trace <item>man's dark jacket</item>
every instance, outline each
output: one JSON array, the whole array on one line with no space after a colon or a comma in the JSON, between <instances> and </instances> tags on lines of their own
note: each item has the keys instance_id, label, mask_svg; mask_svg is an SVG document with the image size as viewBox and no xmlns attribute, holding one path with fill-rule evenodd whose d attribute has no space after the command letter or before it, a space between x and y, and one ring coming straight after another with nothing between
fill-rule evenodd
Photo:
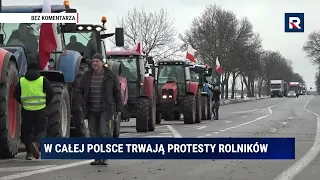
<instances>
[{"instance_id":1,"label":"man's dark jacket","mask_svg":"<svg viewBox=\"0 0 320 180\"><path fill-rule=\"evenodd\" d=\"M119 80L119 76L112 72L109 68L103 66L104 70L104 75L102 87L102 98L103 108L106 113L107 111L107 119L111 119L112 115L114 115L116 111L117 112L121 112L123 107L122 108L123 105L121 93ZM81 79L80 83L77 90L77 94L78 98L83 99L83 102L81 103L83 107L85 119L87 119L90 105L90 88L93 71L94 70L90 70L85 73Z\"/></svg>"},{"instance_id":2,"label":"man's dark jacket","mask_svg":"<svg viewBox=\"0 0 320 180\"><path fill-rule=\"evenodd\" d=\"M216 102L216 103L220 101L220 94L221 94L220 90L212 89L211 87L207 87L212 91L213 94L212 101Z\"/></svg>"},{"instance_id":3,"label":"man's dark jacket","mask_svg":"<svg viewBox=\"0 0 320 180\"><path fill-rule=\"evenodd\" d=\"M54 95L54 91L48 79L44 77L43 80L43 92L46 93L46 105L49 105L52 100ZM37 70L28 70L25 75L24 77L28 80L35 80L39 78L40 76L40 72ZM13 95L16 100L21 104L21 88L20 81L19 81L15 88L14 94Z\"/></svg>"}]
</instances>

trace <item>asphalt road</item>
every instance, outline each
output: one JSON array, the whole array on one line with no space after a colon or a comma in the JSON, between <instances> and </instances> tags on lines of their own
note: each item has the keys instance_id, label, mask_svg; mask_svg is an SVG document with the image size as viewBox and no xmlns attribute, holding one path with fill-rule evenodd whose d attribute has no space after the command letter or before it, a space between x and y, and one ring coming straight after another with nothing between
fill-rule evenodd
<instances>
[{"instance_id":1,"label":"asphalt road","mask_svg":"<svg viewBox=\"0 0 320 180\"><path fill-rule=\"evenodd\" d=\"M179 161L175 160L134 161L130 160L117 160L109 161L109 167L90 166L88 161L84 161L38 160L30 162L23 160L25 154L19 154L15 159L7 160L0 160L0 180L24 179L31 180L62 180L66 179L71 180L79 180L83 179L98 180L112 179L113 180L167 180L171 179L182 180L194 180L198 179L221 180L319 180L320 172L320 155L318 154L320 150L320 96L301 96L298 98L276 98L259 100L222 106L220 112L220 120L216 121L212 120L204 121L200 124L190 125L184 125L182 121L163 121L161 125L157 126L156 131L147 134L135 132L134 121L123 124L121 137L195 137L296 137L296 160L278 161L249 160L245 161L236 160L232 161L226 160L208 161L183 160Z\"/></svg>"}]
</instances>

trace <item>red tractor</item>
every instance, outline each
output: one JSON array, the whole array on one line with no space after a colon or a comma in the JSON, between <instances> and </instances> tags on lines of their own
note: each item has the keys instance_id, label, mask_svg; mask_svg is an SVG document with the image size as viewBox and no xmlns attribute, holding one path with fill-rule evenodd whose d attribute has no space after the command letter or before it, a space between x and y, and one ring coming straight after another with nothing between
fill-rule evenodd
<instances>
[{"instance_id":1,"label":"red tractor","mask_svg":"<svg viewBox=\"0 0 320 180\"><path fill-rule=\"evenodd\" d=\"M147 75L146 64L149 63L153 63L152 57L147 57L142 53L138 51L134 50L113 50L111 51L107 51L108 56L111 61L118 62L123 66L121 66L122 76L127 79L128 89L128 98L127 105L125 106L124 111L122 115L122 120L128 120L131 118L136 118L136 132L146 132L155 130L156 110L156 99L155 82L154 77Z\"/></svg>"},{"instance_id":2,"label":"red tractor","mask_svg":"<svg viewBox=\"0 0 320 180\"><path fill-rule=\"evenodd\" d=\"M156 123L160 125L162 117L165 120L179 120L182 113L184 117L184 123L189 124L200 123L202 118L202 102L201 93L203 85L198 82L192 81L190 75L190 70L189 66L193 66L186 61L162 61L158 63L158 68L156 84L157 84L157 112Z\"/></svg>"}]
</instances>

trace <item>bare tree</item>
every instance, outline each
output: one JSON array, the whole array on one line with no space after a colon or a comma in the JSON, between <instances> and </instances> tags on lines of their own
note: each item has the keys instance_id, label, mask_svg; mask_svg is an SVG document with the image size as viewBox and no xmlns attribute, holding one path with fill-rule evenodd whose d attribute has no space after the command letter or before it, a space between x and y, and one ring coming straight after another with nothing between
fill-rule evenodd
<instances>
[{"instance_id":1,"label":"bare tree","mask_svg":"<svg viewBox=\"0 0 320 180\"><path fill-rule=\"evenodd\" d=\"M313 32L308 36L308 40L307 41L303 47L303 49L306 53L308 58L310 58L313 63L319 65L320 63L320 31L318 32Z\"/></svg>"},{"instance_id":2,"label":"bare tree","mask_svg":"<svg viewBox=\"0 0 320 180\"><path fill-rule=\"evenodd\" d=\"M186 31L184 35L179 36L185 43L185 44L189 43L198 51L197 58L203 62L211 65L215 65L215 60L218 55L220 63L224 69L225 73L223 74L222 83L226 86L228 86L228 81L230 74L231 49L232 49L231 45L236 36L238 22L236 16L230 11L224 10L220 7L216 5L208 5L205 9L202 15L194 19L191 25L189 30ZM222 86L222 96L224 93L224 86Z\"/></svg>"},{"instance_id":3,"label":"bare tree","mask_svg":"<svg viewBox=\"0 0 320 180\"><path fill-rule=\"evenodd\" d=\"M134 9L128 11L118 22L117 26L124 28L125 38L125 45L131 47L136 45L138 40L140 40L142 44L143 49L147 55L153 56L155 60L166 59L180 52L182 47L176 41L176 32L173 26L174 21L168 14L167 10L162 9L158 12L147 13L144 9L139 9L134 8Z\"/></svg>"}]
</instances>

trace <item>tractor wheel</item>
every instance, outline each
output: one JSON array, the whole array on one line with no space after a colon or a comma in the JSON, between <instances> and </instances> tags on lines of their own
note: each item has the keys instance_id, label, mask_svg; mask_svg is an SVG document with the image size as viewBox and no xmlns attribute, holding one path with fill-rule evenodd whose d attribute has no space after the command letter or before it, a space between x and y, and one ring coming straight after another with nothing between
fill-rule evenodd
<instances>
[{"instance_id":1,"label":"tractor wheel","mask_svg":"<svg viewBox=\"0 0 320 180\"><path fill-rule=\"evenodd\" d=\"M114 117L115 119L113 121L113 137L115 138L119 138L120 136L120 127L121 115L117 116L119 117Z\"/></svg>"},{"instance_id":2,"label":"tractor wheel","mask_svg":"<svg viewBox=\"0 0 320 180\"><path fill-rule=\"evenodd\" d=\"M183 113L184 115L184 124L193 124L195 123L196 115L196 102L195 95L187 95L184 99L184 105L183 103L184 107L183 106L184 111Z\"/></svg>"},{"instance_id":3,"label":"tractor wheel","mask_svg":"<svg viewBox=\"0 0 320 180\"><path fill-rule=\"evenodd\" d=\"M136 131L139 132L148 132L148 128L149 110L149 102L148 98L146 98L142 97L144 98L139 98L137 101L137 108L136 125Z\"/></svg>"},{"instance_id":4,"label":"tractor wheel","mask_svg":"<svg viewBox=\"0 0 320 180\"><path fill-rule=\"evenodd\" d=\"M197 95L196 96L196 116L195 123L201 123L202 115L202 101L201 92L199 88Z\"/></svg>"},{"instance_id":5,"label":"tractor wheel","mask_svg":"<svg viewBox=\"0 0 320 180\"><path fill-rule=\"evenodd\" d=\"M203 96L201 97L202 99L202 120L207 120L208 116L208 104L207 100L208 100L207 96Z\"/></svg>"},{"instance_id":6,"label":"tractor wheel","mask_svg":"<svg viewBox=\"0 0 320 180\"><path fill-rule=\"evenodd\" d=\"M85 137L85 134L87 130L86 129L86 125L85 127L84 120L83 112L82 110L80 111L76 111L72 113L72 127L75 127L70 129L70 136L73 137Z\"/></svg>"},{"instance_id":7,"label":"tractor wheel","mask_svg":"<svg viewBox=\"0 0 320 180\"><path fill-rule=\"evenodd\" d=\"M54 91L54 96L52 101L49 106L48 105L45 112L48 119L47 136L48 137L59 137L68 138L70 135L70 120L71 116L70 111L70 104L69 95L68 91L67 86L61 83L51 83L52 86Z\"/></svg>"},{"instance_id":8,"label":"tractor wheel","mask_svg":"<svg viewBox=\"0 0 320 180\"><path fill-rule=\"evenodd\" d=\"M157 111L156 114L156 124L161 124L162 117L161 113Z\"/></svg>"},{"instance_id":9,"label":"tractor wheel","mask_svg":"<svg viewBox=\"0 0 320 180\"><path fill-rule=\"evenodd\" d=\"M18 71L14 62L9 61L6 73L2 73L6 76L7 82L0 83L0 158L13 158L18 152L20 142L21 122L21 107L19 103L13 98L13 94L15 86L19 80Z\"/></svg>"},{"instance_id":10,"label":"tractor wheel","mask_svg":"<svg viewBox=\"0 0 320 180\"><path fill-rule=\"evenodd\" d=\"M154 87L153 89L152 96L152 100L149 100L149 110L148 127L148 131L153 131L155 130L156 120L156 95Z\"/></svg>"},{"instance_id":11,"label":"tractor wheel","mask_svg":"<svg viewBox=\"0 0 320 180\"><path fill-rule=\"evenodd\" d=\"M207 108L208 106L207 113L207 119L210 120L211 120L213 116L212 107L212 102L210 97L207 97Z\"/></svg>"}]
</instances>

